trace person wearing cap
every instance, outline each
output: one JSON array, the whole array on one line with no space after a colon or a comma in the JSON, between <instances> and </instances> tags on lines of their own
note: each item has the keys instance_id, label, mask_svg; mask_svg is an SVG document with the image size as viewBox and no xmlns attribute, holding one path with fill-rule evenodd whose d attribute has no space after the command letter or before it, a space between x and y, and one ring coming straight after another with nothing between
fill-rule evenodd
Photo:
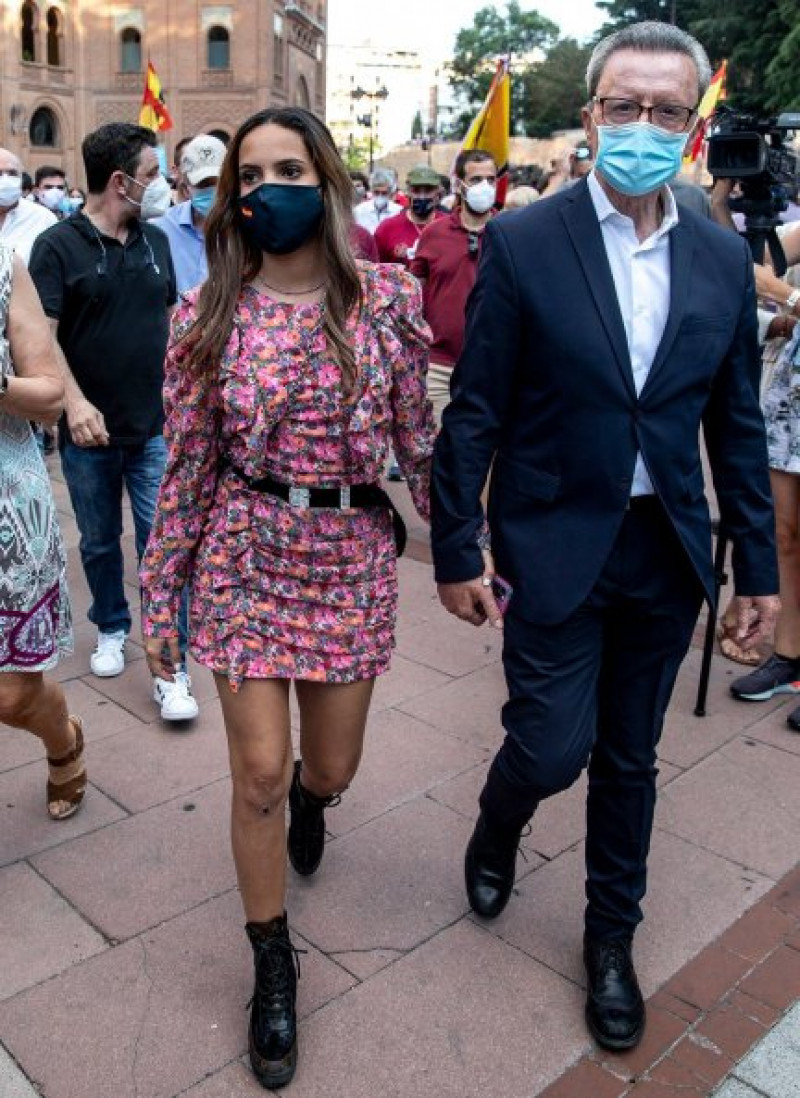
<instances>
[{"instance_id":1,"label":"person wearing cap","mask_svg":"<svg viewBox=\"0 0 800 1098\"><path fill-rule=\"evenodd\" d=\"M485 226L493 215L496 198L497 167L490 153L477 149L460 152L454 167L455 185L455 207L452 213L434 222L423 231L410 266L411 272L422 282L424 314L433 334L427 380L429 397L438 424L449 400L451 373L463 347L466 303L475 282Z\"/></svg>"},{"instance_id":2,"label":"person wearing cap","mask_svg":"<svg viewBox=\"0 0 800 1098\"><path fill-rule=\"evenodd\" d=\"M174 206L154 222L167 236L176 273L178 292L182 293L204 282L207 276L204 227L206 218L214 202L217 184L226 150L222 141L212 135L198 134L184 147L180 159L180 168L189 192L189 199Z\"/></svg>"},{"instance_id":3,"label":"person wearing cap","mask_svg":"<svg viewBox=\"0 0 800 1098\"><path fill-rule=\"evenodd\" d=\"M397 189L396 175L391 169L377 168L370 174L370 185L371 197L355 206L353 213L356 223L374 234L379 224L402 212L403 207L393 199Z\"/></svg>"},{"instance_id":4,"label":"person wearing cap","mask_svg":"<svg viewBox=\"0 0 800 1098\"><path fill-rule=\"evenodd\" d=\"M407 176L406 189L409 201L408 208L380 223L375 231L375 238L381 262L398 263L408 267L414 255L423 229L439 217L443 216L438 209L441 187L438 172L426 165L421 165L412 169Z\"/></svg>"}]
</instances>

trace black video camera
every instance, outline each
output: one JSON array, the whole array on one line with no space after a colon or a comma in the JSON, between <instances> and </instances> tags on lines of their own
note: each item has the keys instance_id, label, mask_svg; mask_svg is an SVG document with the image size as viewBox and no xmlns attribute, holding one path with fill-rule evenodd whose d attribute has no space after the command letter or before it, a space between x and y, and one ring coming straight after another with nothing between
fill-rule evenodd
<instances>
[{"instance_id":1,"label":"black video camera","mask_svg":"<svg viewBox=\"0 0 800 1098\"><path fill-rule=\"evenodd\" d=\"M707 169L713 178L734 179L740 184L741 196L730 199L731 210L745 214L745 233L757 262L762 262L765 242L769 245L776 273L781 276L785 271L785 261L775 230L780 221L779 214L787 208L787 196L793 195L798 181L798 158L786 144L787 135L800 128L800 113L783 113L774 117L766 118L722 106L715 112L708 129Z\"/></svg>"}]
</instances>

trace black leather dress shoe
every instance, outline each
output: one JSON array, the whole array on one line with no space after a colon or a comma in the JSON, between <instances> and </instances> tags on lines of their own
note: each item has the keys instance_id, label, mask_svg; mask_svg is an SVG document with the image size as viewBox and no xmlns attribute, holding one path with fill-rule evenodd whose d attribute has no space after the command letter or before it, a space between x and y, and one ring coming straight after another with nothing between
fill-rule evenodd
<instances>
[{"instance_id":1,"label":"black leather dress shoe","mask_svg":"<svg viewBox=\"0 0 800 1098\"><path fill-rule=\"evenodd\" d=\"M591 1034L601 1047L615 1051L629 1049L638 1044L645 1030L645 1008L632 960L632 944L629 938L606 941L596 941L584 938L584 961L587 977L586 1021Z\"/></svg>"},{"instance_id":2,"label":"black leather dress shoe","mask_svg":"<svg viewBox=\"0 0 800 1098\"><path fill-rule=\"evenodd\" d=\"M513 833L509 838L493 832L483 812L480 813L466 851L465 858L465 875L467 896L472 910L484 918L493 918L500 914L509 900L514 885L516 857L520 833Z\"/></svg>"},{"instance_id":3,"label":"black leather dress shoe","mask_svg":"<svg viewBox=\"0 0 800 1098\"><path fill-rule=\"evenodd\" d=\"M796 732L800 732L800 707L799 707L792 710L788 715L786 719L786 724L789 729Z\"/></svg>"}]
</instances>

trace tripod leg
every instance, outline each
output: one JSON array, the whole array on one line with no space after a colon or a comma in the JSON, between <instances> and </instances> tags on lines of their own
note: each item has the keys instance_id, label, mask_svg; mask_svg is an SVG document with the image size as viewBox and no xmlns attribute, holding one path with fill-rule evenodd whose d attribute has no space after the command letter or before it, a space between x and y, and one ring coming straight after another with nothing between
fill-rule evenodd
<instances>
[{"instance_id":1,"label":"tripod leg","mask_svg":"<svg viewBox=\"0 0 800 1098\"><path fill-rule=\"evenodd\" d=\"M714 606L709 608L708 618L704 642L700 674L694 715L703 718L706 714L706 704L715 636L716 626L722 586L727 583L727 576L725 572L725 562L728 540L721 528L718 532L714 560L715 588L715 601Z\"/></svg>"}]
</instances>

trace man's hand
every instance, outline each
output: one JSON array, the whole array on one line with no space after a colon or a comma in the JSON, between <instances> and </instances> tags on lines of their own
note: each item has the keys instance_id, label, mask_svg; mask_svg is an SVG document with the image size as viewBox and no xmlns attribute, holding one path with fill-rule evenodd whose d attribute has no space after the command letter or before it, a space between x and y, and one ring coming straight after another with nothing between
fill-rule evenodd
<instances>
[{"instance_id":1,"label":"man's hand","mask_svg":"<svg viewBox=\"0 0 800 1098\"><path fill-rule=\"evenodd\" d=\"M737 620L736 640L744 651L752 649L762 640L768 637L772 631L781 608L779 595L743 596L736 595L733 602Z\"/></svg>"},{"instance_id":2,"label":"man's hand","mask_svg":"<svg viewBox=\"0 0 800 1098\"><path fill-rule=\"evenodd\" d=\"M502 616L492 593L492 583L495 573L493 557L489 549L482 550L484 562L484 572L481 577L465 582L437 585L440 601L447 611L459 618L477 626L483 625L487 621L494 627L502 630L503 626Z\"/></svg>"},{"instance_id":3,"label":"man's hand","mask_svg":"<svg viewBox=\"0 0 800 1098\"><path fill-rule=\"evenodd\" d=\"M167 681L174 681L175 670L182 664L178 637L166 638L144 637L144 646L147 665L152 675Z\"/></svg>"},{"instance_id":4,"label":"man's hand","mask_svg":"<svg viewBox=\"0 0 800 1098\"><path fill-rule=\"evenodd\" d=\"M81 447L107 446L109 442L109 436L102 413L89 401L82 397L75 400L68 400L66 406L66 417L72 441L76 446Z\"/></svg>"}]
</instances>

